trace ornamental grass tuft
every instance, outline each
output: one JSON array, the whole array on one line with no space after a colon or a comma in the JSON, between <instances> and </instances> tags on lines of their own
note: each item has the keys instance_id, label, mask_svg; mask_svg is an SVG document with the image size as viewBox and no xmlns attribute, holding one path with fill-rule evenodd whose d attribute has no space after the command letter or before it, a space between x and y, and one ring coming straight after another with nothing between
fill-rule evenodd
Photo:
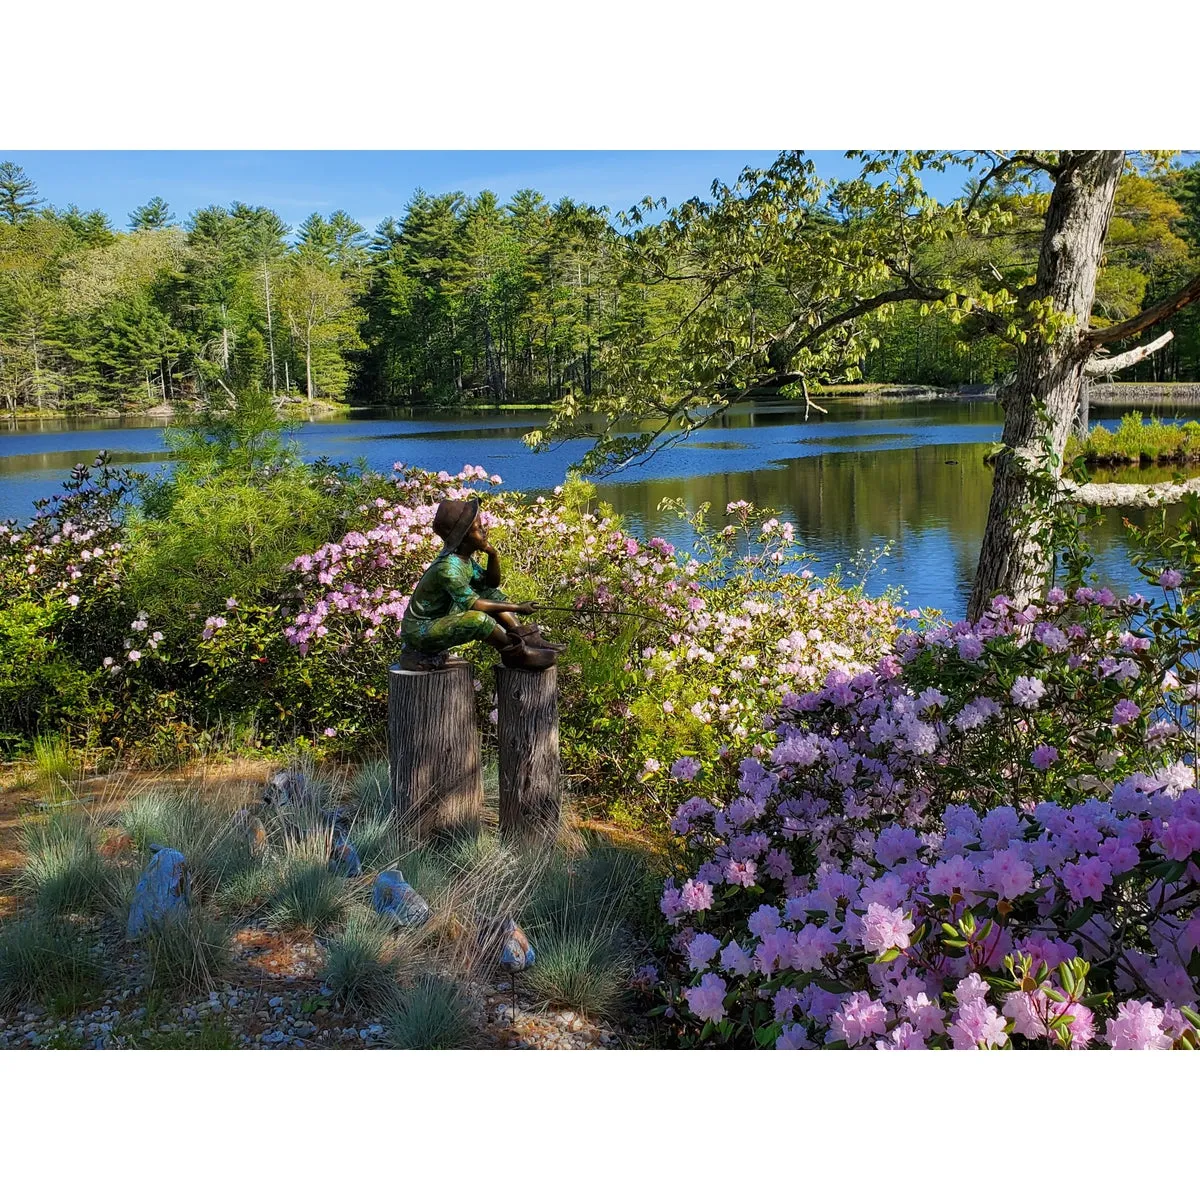
<instances>
[{"instance_id":1,"label":"ornamental grass tuft","mask_svg":"<svg viewBox=\"0 0 1200 1200\"><path fill-rule=\"evenodd\" d=\"M23 859L18 878L18 889L33 899L39 913L49 917L61 917L69 914L92 915L109 910L119 904L122 893L120 872L109 868L97 849L97 826L87 815L71 810L54 810L45 821L31 821L23 827L20 837Z\"/></svg>"},{"instance_id":2,"label":"ornamental grass tuft","mask_svg":"<svg viewBox=\"0 0 1200 1200\"><path fill-rule=\"evenodd\" d=\"M326 942L322 979L332 991L335 998L348 1008L376 1012L383 1011L398 1000L400 991L396 975L396 967L399 955L395 930L370 909L356 908L350 912L343 927Z\"/></svg>"},{"instance_id":3,"label":"ornamental grass tuft","mask_svg":"<svg viewBox=\"0 0 1200 1200\"><path fill-rule=\"evenodd\" d=\"M104 970L79 930L62 921L35 915L0 928L0 1011L14 1011L25 1005L37 1003L63 1013L74 1010L98 991L104 980Z\"/></svg>"},{"instance_id":4,"label":"ornamental grass tuft","mask_svg":"<svg viewBox=\"0 0 1200 1200\"><path fill-rule=\"evenodd\" d=\"M148 932L142 942L148 969L148 985L153 989L183 993L208 992L231 962L230 928L223 919L207 908L197 906L166 920Z\"/></svg>"},{"instance_id":5,"label":"ornamental grass tuft","mask_svg":"<svg viewBox=\"0 0 1200 1200\"><path fill-rule=\"evenodd\" d=\"M428 973L419 977L403 990L387 1011L384 1019L385 1037L392 1048L413 1050L466 1048L473 1044L476 1034L469 994L463 984L455 979Z\"/></svg>"},{"instance_id":6,"label":"ornamental grass tuft","mask_svg":"<svg viewBox=\"0 0 1200 1200\"><path fill-rule=\"evenodd\" d=\"M536 941L536 960L526 977L527 984L538 998L552 1005L574 1009L591 1018L611 1016L618 1007L630 973L631 959L620 947L611 930L560 929L546 931Z\"/></svg>"}]
</instances>

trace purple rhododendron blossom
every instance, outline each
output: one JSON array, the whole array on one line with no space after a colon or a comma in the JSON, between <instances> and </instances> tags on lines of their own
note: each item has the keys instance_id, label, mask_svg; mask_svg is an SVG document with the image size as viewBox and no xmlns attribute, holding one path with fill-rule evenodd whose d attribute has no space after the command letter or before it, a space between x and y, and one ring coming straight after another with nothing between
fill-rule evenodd
<instances>
[{"instance_id":1,"label":"purple rhododendron blossom","mask_svg":"<svg viewBox=\"0 0 1200 1200\"><path fill-rule=\"evenodd\" d=\"M719 1022L725 1015L724 1005L727 989L725 982L714 972L704 974L699 985L684 990L684 995L690 1009L700 1020Z\"/></svg>"}]
</instances>

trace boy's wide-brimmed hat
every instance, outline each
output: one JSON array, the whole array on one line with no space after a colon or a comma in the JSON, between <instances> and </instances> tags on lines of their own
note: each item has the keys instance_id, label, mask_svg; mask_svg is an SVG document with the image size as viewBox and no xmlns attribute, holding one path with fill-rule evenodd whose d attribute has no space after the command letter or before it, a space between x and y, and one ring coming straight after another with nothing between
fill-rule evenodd
<instances>
[{"instance_id":1,"label":"boy's wide-brimmed hat","mask_svg":"<svg viewBox=\"0 0 1200 1200\"><path fill-rule=\"evenodd\" d=\"M468 500L445 500L440 503L436 511L432 525L434 531L444 542L447 550L456 550L473 525L479 510L479 499Z\"/></svg>"}]
</instances>

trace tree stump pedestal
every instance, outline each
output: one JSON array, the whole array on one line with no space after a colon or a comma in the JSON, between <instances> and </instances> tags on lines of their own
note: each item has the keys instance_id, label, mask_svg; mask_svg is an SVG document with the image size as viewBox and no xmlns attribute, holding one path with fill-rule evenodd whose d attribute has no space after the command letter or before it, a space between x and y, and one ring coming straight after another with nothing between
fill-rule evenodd
<instances>
[{"instance_id":1,"label":"tree stump pedestal","mask_svg":"<svg viewBox=\"0 0 1200 1200\"><path fill-rule=\"evenodd\" d=\"M421 838L438 829L476 825L482 814L483 790L479 731L476 720L475 697L470 666L465 661L452 659L444 667L434 670L410 670L398 665L390 667L388 697L388 749L390 781L394 806L403 832Z\"/></svg>"},{"instance_id":2,"label":"tree stump pedestal","mask_svg":"<svg viewBox=\"0 0 1200 1200\"><path fill-rule=\"evenodd\" d=\"M533 671L498 666L496 670L498 701L499 776L499 823L502 836L524 839L556 836L561 813L557 667Z\"/></svg>"}]
</instances>

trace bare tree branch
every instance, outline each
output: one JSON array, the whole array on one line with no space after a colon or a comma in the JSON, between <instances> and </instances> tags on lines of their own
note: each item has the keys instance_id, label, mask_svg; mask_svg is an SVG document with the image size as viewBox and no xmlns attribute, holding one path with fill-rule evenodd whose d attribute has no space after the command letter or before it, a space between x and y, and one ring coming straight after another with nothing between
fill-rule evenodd
<instances>
[{"instance_id":1,"label":"bare tree branch","mask_svg":"<svg viewBox=\"0 0 1200 1200\"><path fill-rule=\"evenodd\" d=\"M800 379L805 405L804 419L807 423L810 409L814 409L826 416L828 410L816 404L811 400L806 379L802 374Z\"/></svg>"},{"instance_id":2,"label":"bare tree branch","mask_svg":"<svg viewBox=\"0 0 1200 1200\"><path fill-rule=\"evenodd\" d=\"M1085 342L1091 346L1103 345L1135 336L1194 302L1200 299L1200 274L1191 280L1175 293L1131 318L1116 325L1089 331L1085 336Z\"/></svg>"},{"instance_id":3,"label":"bare tree branch","mask_svg":"<svg viewBox=\"0 0 1200 1200\"><path fill-rule=\"evenodd\" d=\"M964 218L970 217L976 205L983 195L989 183L1006 172L1010 167L1023 165L1042 170L1055 179L1058 174L1058 167L1032 154L1017 154L1009 156L996 156L997 160L991 169L981 177L970 197L964 212Z\"/></svg>"},{"instance_id":4,"label":"bare tree branch","mask_svg":"<svg viewBox=\"0 0 1200 1200\"><path fill-rule=\"evenodd\" d=\"M1187 495L1200 493L1200 476L1177 483L1135 484L1110 483L1106 484L1090 483L1081 485L1065 480L1060 480L1061 490L1068 499L1082 505L1106 507L1152 508L1182 501Z\"/></svg>"},{"instance_id":5,"label":"bare tree branch","mask_svg":"<svg viewBox=\"0 0 1200 1200\"><path fill-rule=\"evenodd\" d=\"M1174 336L1174 332L1169 330L1152 342L1115 356L1106 356L1096 355L1089 359L1084 367L1084 374L1089 377L1101 377L1117 373L1149 357L1170 342Z\"/></svg>"}]
</instances>

